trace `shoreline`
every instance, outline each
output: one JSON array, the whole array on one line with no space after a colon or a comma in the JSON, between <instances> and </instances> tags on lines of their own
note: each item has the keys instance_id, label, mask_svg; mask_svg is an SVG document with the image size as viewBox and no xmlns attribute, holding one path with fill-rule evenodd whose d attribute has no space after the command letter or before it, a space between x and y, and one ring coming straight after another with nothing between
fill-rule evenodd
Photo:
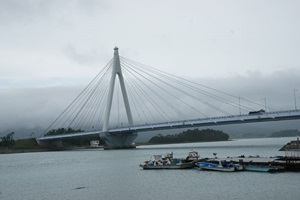
<instances>
[{"instance_id":1,"label":"shoreline","mask_svg":"<svg viewBox=\"0 0 300 200\"><path fill-rule=\"evenodd\" d=\"M71 148L51 148L42 148L24 149L18 149L14 148L10 149L1 149L0 147L0 155L2 154L6 154L23 153L28 153L43 152L60 151L73 151L80 150L99 149L103 149L103 147L96 148L84 147L73 147Z\"/></svg>"},{"instance_id":2,"label":"shoreline","mask_svg":"<svg viewBox=\"0 0 300 200\"><path fill-rule=\"evenodd\" d=\"M43 152L52 151L54 150L46 149L0 149L0 154L7 154L20 153L24 153L39 152Z\"/></svg>"}]
</instances>

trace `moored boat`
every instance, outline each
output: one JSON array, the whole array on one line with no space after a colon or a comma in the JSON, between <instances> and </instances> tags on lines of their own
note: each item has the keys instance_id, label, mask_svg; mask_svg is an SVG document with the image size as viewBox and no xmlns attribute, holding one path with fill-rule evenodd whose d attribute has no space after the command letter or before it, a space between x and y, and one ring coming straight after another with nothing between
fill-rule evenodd
<instances>
[{"instance_id":1,"label":"moored boat","mask_svg":"<svg viewBox=\"0 0 300 200\"><path fill-rule=\"evenodd\" d=\"M244 170L244 166L239 164L233 164L234 168L235 166L235 171L243 171Z\"/></svg>"},{"instance_id":2,"label":"moored boat","mask_svg":"<svg viewBox=\"0 0 300 200\"><path fill-rule=\"evenodd\" d=\"M284 171L284 167L278 166L261 165L260 165L245 165L244 168L245 171L261 172L277 172Z\"/></svg>"},{"instance_id":3,"label":"moored boat","mask_svg":"<svg viewBox=\"0 0 300 200\"><path fill-rule=\"evenodd\" d=\"M242 165L237 164L233 164L229 163L229 164L224 160L225 161L220 161L220 163L218 164L210 162L198 162L194 164L200 168L198 169L204 170L219 171L223 172L227 172L242 171L244 169Z\"/></svg>"},{"instance_id":4,"label":"moored boat","mask_svg":"<svg viewBox=\"0 0 300 200\"><path fill-rule=\"evenodd\" d=\"M195 167L195 162L194 160L190 160L178 158L173 158L173 152L162 155L154 155L149 158L151 159L144 162L145 163L138 165L144 169L186 169Z\"/></svg>"},{"instance_id":5,"label":"moored boat","mask_svg":"<svg viewBox=\"0 0 300 200\"><path fill-rule=\"evenodd\" d=\"M197 162L199 159L199 155L197 151L191 150L188 154L187 158L186 156L186 161L189 162L193 162L191 161Z\"/></svg>"}]
</instances>

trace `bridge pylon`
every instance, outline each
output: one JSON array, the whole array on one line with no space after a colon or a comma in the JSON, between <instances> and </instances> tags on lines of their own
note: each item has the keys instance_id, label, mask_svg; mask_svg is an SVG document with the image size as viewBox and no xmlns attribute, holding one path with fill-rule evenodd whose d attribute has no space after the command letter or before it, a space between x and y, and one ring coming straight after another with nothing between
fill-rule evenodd
<instances>
[{"instance_id":1,"label":"bridge pylon","mask_svg":"<svg viewBox=\"0 0 300 200\"><path fill-rule=\"evenodd\" d=\"M112 104L113 97L116 77L118 76L122 93L123 98L127 116L129 125L132 126L133 124L133 120L129 103L125 85L124 78L122 73L119 55L117 46L114 48L113 67L110 82L109 90L107 98L107 104L105 110L104 121L102 129L103 133L99 134L101 135L99 136L105 140L107 145L111 148L131 148L135 147L132 143L137 136L137 133L131 132L113 133L109 133L108 130L109 121Z\"/></svg>"}]
</instances>

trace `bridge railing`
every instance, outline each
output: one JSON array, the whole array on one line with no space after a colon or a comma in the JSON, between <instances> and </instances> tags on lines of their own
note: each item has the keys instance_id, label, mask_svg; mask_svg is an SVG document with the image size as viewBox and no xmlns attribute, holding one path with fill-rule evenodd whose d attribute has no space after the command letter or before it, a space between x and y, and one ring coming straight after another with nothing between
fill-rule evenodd
<instances>
[{"instance_id":1,"label":"bridge railing","mask_svg":"<svg viewBox=\"0 0 300 200\"><path fill-rule=\"evenodd\" d=\"M186 125L191 125L197 123L208 121L210 122L215 120L216 122L221 119L228 119L230 120L235 118L242 121L246 118L251 118L249 119L257 118L266 117L270 117L270 115L274 115L290 113L296 113L300 111L298 110L286 110L284 111L279 111L267 112L255 115L244 114L240 115L223 116L207 118L201 118L186 120L182 120L170 122L166 122L149 124L145 124L130 126L126 126L118 128L113 128L114 132L132 130L137 130L139 129L152 127L153 128L162 127L166 127L168 124L169 127L181 125L183 126ZM271 116L272 118L275 116Z\"/></svg>"},{"instance_id":2,"label":"bridge railing","mask_svg":"<svg viewBox=\"0 0 300 200\"><path fill-rule=\"evenodd\" d=\"M167 122L148 124L144 124L132 126L126 126L118 128L110 129L109 128L108 132L112 132L117 133L115 132L132 131L137 131L142 130L144 131L154 129L167 129L168 127L173 128L180 128L190 127L194 125L208 124L210 125L227 122L241 121L249 120L251 121L259 119L264 119L266 122L269 119L273 119L283 117L291 117L295 116L300 118L300 110L286 110L284 111L279 111L262 113L254 115L245 114L241 115L222 116L218 117L204 118L198 118L196 119ZM103 131L89 131L91 132L86 132L66 134L41 137L41 140L46 139L65 138L70 137L83 136L95 134L95 135L100 133Z\"/></svg>"}]
</instances>

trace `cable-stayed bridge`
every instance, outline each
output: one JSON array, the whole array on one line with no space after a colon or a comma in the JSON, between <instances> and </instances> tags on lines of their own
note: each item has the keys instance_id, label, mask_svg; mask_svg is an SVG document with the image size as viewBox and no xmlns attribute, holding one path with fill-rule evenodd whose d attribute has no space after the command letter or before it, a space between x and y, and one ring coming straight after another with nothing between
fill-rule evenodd
<instances>
[{"instance_id":1,"label":"cable-stayed bridge","mask_svg":"<svg viewBox=\"0 0 300 200\"><path fill-rule=\"evenodd\" d=\"M112 147L129 147L136 137L138 132L155 131L169 129L235 124L287 120L300 119L300 109L280 111L262 104L239 97L198 83L193 81L176 76L119 56L118 48L115 48L113 58L100 72L91 82L59 116L46 130L37 140L41 144L49 144L67 138L99 135L105 139L107 144ZM259 110L254 113L253 110Z\"/></svg>"}]
</instances>

